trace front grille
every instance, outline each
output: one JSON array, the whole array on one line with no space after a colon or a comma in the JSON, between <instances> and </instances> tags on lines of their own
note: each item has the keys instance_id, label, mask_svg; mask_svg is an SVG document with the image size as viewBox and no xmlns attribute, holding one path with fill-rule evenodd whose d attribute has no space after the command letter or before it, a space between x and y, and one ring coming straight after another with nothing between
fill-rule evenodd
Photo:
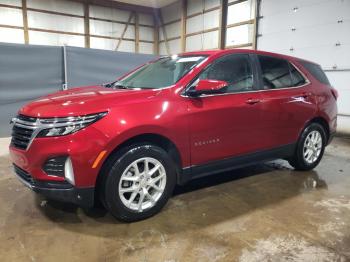
<instances>
[{"instance_id":1,"label":"front grille","mask_svg":"<svg viewBox=\"0 0 350 262\"><path fill-rule=\"evenodd\" d=\"M56 176L64 177L64 170L65 164L67 157L65 156L59 156L61 157L56 157L48 159L43 166L43 170L49 175Z\"/></svg>"},{"instance_id":2,"label":"front grille","mask_svg":"<svg viewBox=\"0 0 350 262\"><path fill-rule=\"evenodd\" d=\"M33 117L30 117L22 115L18 115L17 118L18 122L15 122L13 126L12 133L11 145L17 148L24 150L26 150L32 138L32 137L34 130L33 125L35 125L37 119Z\"/></svg>"},{"instance_id":3,"label":"front grille","mask_svg":"<svg viewBox=\"0 0 350 262\"><path fill-rule=\"evenodd\" d=\"M17 116L17 119L28 122L35 123L37 119L38 118L22 115L21 114Z\"/></svg>"},{"instance_id":4,"label":"front grille","mask_svg":"<svg viewBox=\"0 0 350 262\"><path fill-rule=\"evenodd\" d=\"M31 184L35 183L34 182L34 181L30 174L26 172L26 171L15 165L12 166L14 166L14 170L17 175L25 181Z\"/></svg>"}]
</instances>

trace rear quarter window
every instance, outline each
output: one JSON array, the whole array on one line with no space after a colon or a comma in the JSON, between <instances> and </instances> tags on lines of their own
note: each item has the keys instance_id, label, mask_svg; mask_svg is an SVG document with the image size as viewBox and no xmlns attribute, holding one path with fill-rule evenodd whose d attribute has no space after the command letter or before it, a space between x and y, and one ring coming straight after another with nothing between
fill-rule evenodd
<instances>
[{"instance_id":1,"label":"rear quarter window","mask_svg":"<svg viewBox=\"0 0 350 262\"><path fill-rule=\"evenodd\" d=\"M330 85L330 83L326 75L320 66L316 64L304 61L300 61L300 62L310 74L314 77L320 82L327 85Z\"/></svg>"}]
</instances>

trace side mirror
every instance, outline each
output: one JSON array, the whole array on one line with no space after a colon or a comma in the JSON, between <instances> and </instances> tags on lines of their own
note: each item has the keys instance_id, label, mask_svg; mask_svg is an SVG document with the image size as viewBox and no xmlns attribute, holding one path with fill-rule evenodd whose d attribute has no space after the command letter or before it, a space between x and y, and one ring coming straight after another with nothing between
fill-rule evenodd
<instances>
[{"instance_id":1,"label":"side mirror","mask_svg":"<svg viewBox=\"0 0 350 262\"><path fill-rule=\"evenodd\" d=\"M206 94L218 94L223 93L228 85L227 81L215 80L203 79L198 81L197 85L192 88L188 91L188 95L194 97L201 96L199 95Z\"/></svg>"}]
</instances>

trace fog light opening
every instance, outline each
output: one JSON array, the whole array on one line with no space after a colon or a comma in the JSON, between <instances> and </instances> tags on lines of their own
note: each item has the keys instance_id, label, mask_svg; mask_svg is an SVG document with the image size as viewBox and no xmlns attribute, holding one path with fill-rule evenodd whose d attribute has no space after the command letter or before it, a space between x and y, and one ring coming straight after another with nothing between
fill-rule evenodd
<instances>
[{"instance_id":1,"label":"fog light opening","mask_svg":"<svg viewBox=\"0 0 350 262\"><path fill-rule=\"evenodd\" d=\"M70 184L75 185L74 173L71 159L69 158L71 157L67 157L66 161L65 162L65 168L64 166L65 173L64 171L65 175L65 178Z\"/></svg>"}]
</instances>

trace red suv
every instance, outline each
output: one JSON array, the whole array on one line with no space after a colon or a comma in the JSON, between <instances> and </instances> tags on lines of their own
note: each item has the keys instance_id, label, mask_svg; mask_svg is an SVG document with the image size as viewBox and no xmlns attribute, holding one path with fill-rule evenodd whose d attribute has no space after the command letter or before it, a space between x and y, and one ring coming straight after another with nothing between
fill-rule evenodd
<instances>
[{"instance_id":1,"label":"red suv","mask_svg":"<svg viewBox=\"0 0 350 262\"><path fill-rule=\"evenodd\" d=\"M175 185L200 177L260 162L279 158L286 159L296 170L309 170L315 167L321 160L325 147L330 141L336 129L337 115L337 92L330 85L326 76L319 65L302 59L265 52L235 49L230 50L194 52L160 58L141 67L113 82L105 85L77 88L49 95L24 106L13 120L13 130L10 152L17 176L27 186L46 197L90 207L99 199L116 218L126 221L133 221L147 218L160 211L171 195Z\"/></svg>"}]
</instances>

